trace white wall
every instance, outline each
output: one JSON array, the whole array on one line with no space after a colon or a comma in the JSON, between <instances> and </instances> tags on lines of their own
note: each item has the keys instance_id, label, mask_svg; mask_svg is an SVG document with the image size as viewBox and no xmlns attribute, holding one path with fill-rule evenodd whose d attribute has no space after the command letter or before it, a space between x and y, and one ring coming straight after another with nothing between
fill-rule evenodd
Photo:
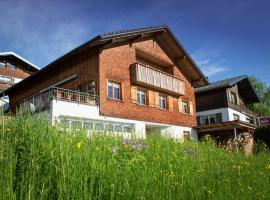
<instances>
[{"instance_id":1,"label":"white wall","mask_svg":"<svg viewBox=\"0 0 270 200\"><path fill-rule=\"evenodd\" d=\"M197 116L211 115L214 114L218 113L222 113L222 118L223 122L232 121L234 121L234 116L232 115L236 114L239 115L239 120L245 122L250 122L247 120L246 119L248 116L244 114L230 108L219 108L221 109L206 110L208 111L197 112Z\"/></svg>"},{"instance_id":2,"label":"white wall","mask_svg":"<svg viewBox=\"0 0 270 200\"><path fill-rule=\"evenodd\" d=\"M189 131L191 139L197 140L197 134L196 130L192 129L191 127L187 127L171 125L134 120L124 119L120 118L108 117L99 115L99 106L93 106L89 105L63 101L57 100L52 100L52 106L51 119L54 121L58 121L60 116L72 117L76 117L80 118L105 121L112 122L129 124L133 126L134 131L135 135L134 136L138 138L146 138L146 126L151 127L155 127L160 128L163 135L167 135L172 137L176 139L181 139L183 136L183 131Z\"/></svg>"},{"instance_id":3,"label":"white wall","mask_svg":"<svg viewBox=\"0 0 270 200\"><path fill-rule=\"evenodd\" d=\"M245 118L249 117L248 118L250 117L246 115L230 108L228 108L229 117L229 121L233 121L234 119L234 115L233 117L234 114L239 115L239 120L244 122L248 122L250 121Z\"/></svg>"},{"instance_id":4,"label":"white wall","mask_svg":"<svg viewBox=\"0 0 270 200\"><path fill-rule=\"evenodd\" d=\"M222 113L222 118L223 122L230 121L229 115L229 111L228 108L219 108L221 109L206 110L208 111L197 112L197 116L211 115L214 114L218 113Z\"/></svg>"}]
</instances>

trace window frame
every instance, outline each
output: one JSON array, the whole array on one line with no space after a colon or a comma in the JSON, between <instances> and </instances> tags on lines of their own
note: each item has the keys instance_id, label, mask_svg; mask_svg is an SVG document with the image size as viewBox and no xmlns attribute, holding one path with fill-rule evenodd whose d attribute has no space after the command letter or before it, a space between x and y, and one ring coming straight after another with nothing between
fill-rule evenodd
<instances>
[{"instance_id":1,"label":"window frame","mask_svg":"<svg viewBox=\"0 0 270 200\"><path fill-rule=\"evenodd\" d=\"M190 110L189 101L184 99L182 101L182 106L181 110L182 108L182 113L186 114L190 114ZM185 112L184 105L185 103L187 106L187 112Z\"/></svg>"},{"instance_id":2,"label":"window frame","mask_svg":"<svg viewBox=\"0 0 270 200\"><path fill-rule=\"evenodd\" d=\"M237 94L234 92L230 91L230 97L231 95L230 102L237 105L238 105ZM233 99L234 99L234 100L233 101Z\"/></svg>"},{"instance_id":3,"label":"window frame","mask_svg":"<svg viewBox=\"0 0 270 200\"><path fill-rule=\"evenodd\" d=\"M234 121L237 121L235 120L239 121L240 119L240 115L233 113Z\"/></svg>"},{"instance_id":4,"label":"window frame","mask_svg":"<svg viewBox=\"0 0 270 200\"><path fill-rule=\"evenodd\" d=\"M163 94L159 94L159 108L165 110L167 110L167 96ZM164 104L164 108L162 107L161 106L161 99L162 97L165 103Z\"/></svg>"},{"instance_id":5,"label":"window frame","mask_svg":"<svg viewBox=\"0 0 270 200\"><path fill-rule=\"evenodd\" d=\"M146 90L141 88L137 88L137 89L136 93L137 91L136 97L136 103L140 105L146 105L147 93L147 91ZM142 93L144 96L144 101L142 104L141 99L142 101L141 97L142 99ZM138 102L138 94L139 92L139 96L140 98Z\"/></svg>"},{"instance_id":6,"label":"window frame","mask_svg":"<svg viewBox=\"0 0 270 200\"><path fill-rule=\"evenodd\" d=\"M122 91L121 87L122 89L121 83L119 82L108 80L107 85L107 97L111 99L118 100L122 100L122 94L121 89ZM115 91L115 87L116 89L115 85L118 85L119 87L119 98L116 98ZM111 86L112 88L112 96L109 95L109 84L113 85Z\"/></svg>"}]
</instances>

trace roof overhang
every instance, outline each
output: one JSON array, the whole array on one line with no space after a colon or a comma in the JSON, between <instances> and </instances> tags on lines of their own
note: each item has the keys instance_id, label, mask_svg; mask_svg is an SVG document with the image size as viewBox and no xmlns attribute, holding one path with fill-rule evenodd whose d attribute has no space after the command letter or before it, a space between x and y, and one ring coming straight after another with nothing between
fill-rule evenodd
<instances>
[{"instance_id":1,"label":"roof overhang","mask_svg":"<svg viewBox=\"0 0 270 200\"><path fill-rule=\"evenodd\" d=\"M14 62L19 63L32 69L32 71L36 71L40 69L39 67L27 60L17 54L13 52L0 52L0 62L1 62L5 61L10 63L13 64Z\"/></svg>"},{"instance_id":2,"label":"roof overhang","mask_svg":"<svg viewBox=\"0 0 270 200\"><path fill-rule=\"evenodd\" d=\"M199 125L194 127L192 127L196 129L198 133L209 132L209 133L217 131L227 130L240 129L254 130L256 129L256 125L244 122L237 120L233 121L231 121L219 123L213 124L209 124Z\"/></svg>"},{"instance_id":3,"label":"roof overhang","mask_svg":"<svg viewBox=\"0 0 270 200\"><path fill-rule=\"evenodd\" d=\"M32 80L37 77L43 74L43 72L47 71L54 67L56 64L69 57L74 56L91 49L96 48L100 53L104 49L111 48L115 46L127 43L133 44L132 43L150 39L154 39L169 56L173 62L177 65L183 74L184 74L194 87L202 86L208 84L208 80L207 79L202 72L170 30L168 26L159 26L155 27L150 27L139 29L135 29L118 32L109 33L98 36L85 43L64 55L51 63L32 75L20 82L6 90L5 94L9 95L14 89L19 87L25 83Z\"/></svg>"},{"instance_id":4,"label":"roof overhang","mask_svg":"<svg viewBox=\"0 0 270 200\"><path fill-rule=\"evenodd\" d=\"M236 77L229 79L223 80L200 87L195 89L195 93L197 94L202 93L206 93L211 92L217 90L229 88L235 86L233 85L237 85L238 86L238 90L242 97L245 99L246 103L252 104L253 103L259 103L260 101L260 99L250 80L248 76L244 75L242 76Z\"/></svg>"}]
</instances>

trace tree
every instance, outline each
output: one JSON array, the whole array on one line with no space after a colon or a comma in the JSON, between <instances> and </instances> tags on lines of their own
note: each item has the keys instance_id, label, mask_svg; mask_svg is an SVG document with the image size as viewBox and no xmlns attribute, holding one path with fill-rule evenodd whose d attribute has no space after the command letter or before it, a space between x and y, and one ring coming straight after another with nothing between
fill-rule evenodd
<instances>
[{"instance_id":1,"label":"tree","mask_svg":"<svg viewBox=\"0 0 270 200\"><path fill-rule=\"evenodd\" d=\"M261 116L263 116L270 115L270 87L269 87L264 83L258 79L254 76L251 76L250 79L251 83L256 91L261 101L261 102L256 104L250 105L250 109L257 113Z\"/></svg>"}]
</instances>

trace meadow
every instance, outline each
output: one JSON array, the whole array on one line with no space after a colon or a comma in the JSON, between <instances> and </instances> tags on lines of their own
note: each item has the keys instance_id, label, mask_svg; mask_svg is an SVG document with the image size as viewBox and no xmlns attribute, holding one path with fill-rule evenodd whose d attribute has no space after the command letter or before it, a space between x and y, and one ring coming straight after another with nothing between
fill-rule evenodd
<instances>
[{"instance_id":1,"label":"meadow","mask_svg":"<svg viewBox=\"0 0 270 200\"><path fill-rule=\"evenodd\" d=\"M166 138L155 136L143 140L125 139L104 134L95 133L90 137L83 131L68 133L50 125L48 121L44 119L35 118L26 115L5 121L4 128L2 123L0 129L0 199L107 199L243 199L270 199L270 154L266 150L252 156L247 157L242 153L233 152L219 147L209 139L198 143L189 141L182 143Z\"/></svg>"}]
</instances>

